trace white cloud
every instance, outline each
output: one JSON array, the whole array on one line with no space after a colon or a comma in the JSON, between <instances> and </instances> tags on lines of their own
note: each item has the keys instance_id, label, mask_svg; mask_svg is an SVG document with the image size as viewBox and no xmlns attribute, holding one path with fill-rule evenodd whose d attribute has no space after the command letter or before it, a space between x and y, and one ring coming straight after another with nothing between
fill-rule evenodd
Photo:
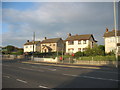
<instances>
[{"instance_id":1,"label":"white cloud","mask_svg":"<svg viewBox=\"0 0 120 90\"><path fill-rule=\"evenodd\" d=\"M113 17L111 3L43 3L41 4L36 4L38 5L36 9L26 10L20 11L16 9L3 9L3 22L9 24L9 28L8 32L3 33L3 45L6 45L10 43L13 44L20 46L22 46L22 44L24 44L27 39L32 39L32 35L35 30L37 39L38 40L40 40L45 37L45 36L49 38L58 37L64 37L65 40L65 38L69 32L73 33L74 34L78 33L79 34L85 34L92 33L90 34L95 34L96 38L98 34L95 33L100 33L100 34L104 33L105 27L107 26L111 28L112 28L112 15ZM101 35L101 39L99 38L100 43L103 43L102 37ZM15 41L20 41L16 43L15 42Z\"/></svg>"}]
</instances>

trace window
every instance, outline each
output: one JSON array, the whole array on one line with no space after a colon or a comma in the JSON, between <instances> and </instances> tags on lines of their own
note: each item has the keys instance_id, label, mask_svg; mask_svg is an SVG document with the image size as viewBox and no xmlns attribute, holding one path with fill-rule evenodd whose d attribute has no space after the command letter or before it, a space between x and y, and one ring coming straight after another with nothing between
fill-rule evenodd
<instances>
[{"instance_id":1,"label":"window","mask_svg":"<svg viewBox=\"0 0 120 90\"><path fill-rule=\"evenodd\" d=\"M83 42L83 44L86 44L87 43L85 39Z\"/></svg>"},{"instance_id":2,"label":"window","mask_svg":"<svg viewBox=\"0 0 120 90\"><path fill-rule=\"evenodd\" d=\"M78 41L78 44L81 44L81 41Z\"/></svg>"},{"instance_id":3,"label":"window","mask_svg":"<svg viewBox=\"0 0 120 90\"><path fill-rule=\"evenodd\" d=\"M78 51L81 51L81 48L78 48Z\"/></svg>"},{"instance_id":4,"label":"window","mask_svg":"<svg viewBox=\"0 0 120 90\"><path fill-rule=\"evenodd\" d=\"M52 45L55 46L55 44Z\"/></svg>"},{"instance_id":5,"label":"window","mask_svg":"<svg viewBox=\"0 0 120 90\"><path fill-rule=\"evenodd\" d=\"M68 45L73 45L74 43L74 41L68 41Z\"/></svg>"},{"instance_id":6,"label":"window","mask_svg":"<svg viewBox=\"0 0 120 90\"><path fill-rule=\"evenodd\" d=\"M83 52L84 51L88 48L83 48Z\"/></svg>"},{"instance_id":7,"label":"window","mask_svg":"<svg viewBox=\"0 0 120 90\"><path fill-rule=\"evenodd\" d=\"M24 47L27 48L28 48L28 46Z\"/></svg>"},{"instance_id":8,"label":"window","mask_svg":"<svg viewBox=\"0 0 120 90\"><path fill-rule=\"evenodd\" d=\"M75 50L73 48L69 48L68 50L69 52L73 52Z\"/></svg>"}]
</instances>

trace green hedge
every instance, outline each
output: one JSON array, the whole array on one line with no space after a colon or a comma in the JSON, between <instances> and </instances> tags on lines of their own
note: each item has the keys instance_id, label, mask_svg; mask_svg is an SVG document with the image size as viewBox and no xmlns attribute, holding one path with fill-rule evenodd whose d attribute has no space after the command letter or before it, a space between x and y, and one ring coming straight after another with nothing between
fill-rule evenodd
<instances>
[{"instance_id":1,"label":"green hedge","mask_svg":"<svg viewBox=\"0 0 120 90\"><path fill-rule=\"evenodd\" d=\"M75 58L78 60L88 60L101 61L115 61L116 59L114 55L110 56L95 56L83 57Z\"/></svg>"}]
</instances>

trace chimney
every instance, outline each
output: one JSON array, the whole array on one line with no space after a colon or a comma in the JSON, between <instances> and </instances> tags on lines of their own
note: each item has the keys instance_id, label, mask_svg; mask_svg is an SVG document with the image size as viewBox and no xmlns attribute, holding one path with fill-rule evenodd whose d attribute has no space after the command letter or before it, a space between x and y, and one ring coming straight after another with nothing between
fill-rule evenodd
<instances>
[{"instance_id":1,"label":"chimney","mask_svg":"<svg viewBox=\"0 0 120 90\"><path fill-rule=\"evenodd\" d=\"M48 37L44 37L45 41L47 38Z\"/></svg>"},{"instance_id":2,"label":"chimney","mask_svg":"<svg viewBox=\"0 0 120 90\"><path fill-rule=\"evenodd\" d=\"M29 42L29 40L26 41Z\"/></svg>"},{"instance_id":3,"label":"chimney","mask_svg":"<svg viewBox=\"0 0 120 90\"><path fill-rule=\"evenodd\" d=\"M72 36L71 35L71 33L68 33L68 37Z\"/></svg>"},{"instance_id":4,"label":"chimney","mask_svg":"<svg viewBox=\"0 0 120 90\"><path fill-rule=\"evenodd\" d=\"M106 33L109 31L107 27L106 29Z\"/></svg>"}]
</instances>

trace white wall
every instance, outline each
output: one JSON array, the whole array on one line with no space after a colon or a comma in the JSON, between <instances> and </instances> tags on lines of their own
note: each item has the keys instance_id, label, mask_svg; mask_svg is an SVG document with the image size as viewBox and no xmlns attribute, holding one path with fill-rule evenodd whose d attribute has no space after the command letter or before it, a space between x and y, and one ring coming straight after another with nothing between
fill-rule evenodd
<instances>
[{"instance_id":1,"label":"white wall","mask_svg":"<svg viewBox=\"0 0 120 90\"><path fill-rule=\"evenodd\" d=\"M24 45L24 52L33 52L33 45ZM34 51L36 51L36 45L34 45ZM27 48L26 49L26 47L27 47Z\"/></svg>"},{"instance_id":2,"label":"white wall","mask_svg":"<svg viewBox=\"0 0 120 90\"><path fill-rule=\"evenodd\" d=\"M68 45L68 41L66 41L66 53L69 53L68 49L73 48L74 48L73 53L74 53L78 52L78 48L81 48L83 52L83 48L88 48L89 44L89 40L86 40L86 44L83 44L83 40L81 40L81 44L78 44L78 40L77 40L73 42L75 43L72 45Z\"/></svg>"},{"instance_id":3,"label":"white wall","mask_svg":"<svg viewBox=\"0 0 120 90\"><path fill-rule=\"evenodd\" d=\"M104 38L105 40L105 52L108 53L113 50L114 51L116 46L115 39L115 37L106 37ZM117 43L120 43L120 36L118 37L117 38Z\"/></svg>"}]
</instances>

